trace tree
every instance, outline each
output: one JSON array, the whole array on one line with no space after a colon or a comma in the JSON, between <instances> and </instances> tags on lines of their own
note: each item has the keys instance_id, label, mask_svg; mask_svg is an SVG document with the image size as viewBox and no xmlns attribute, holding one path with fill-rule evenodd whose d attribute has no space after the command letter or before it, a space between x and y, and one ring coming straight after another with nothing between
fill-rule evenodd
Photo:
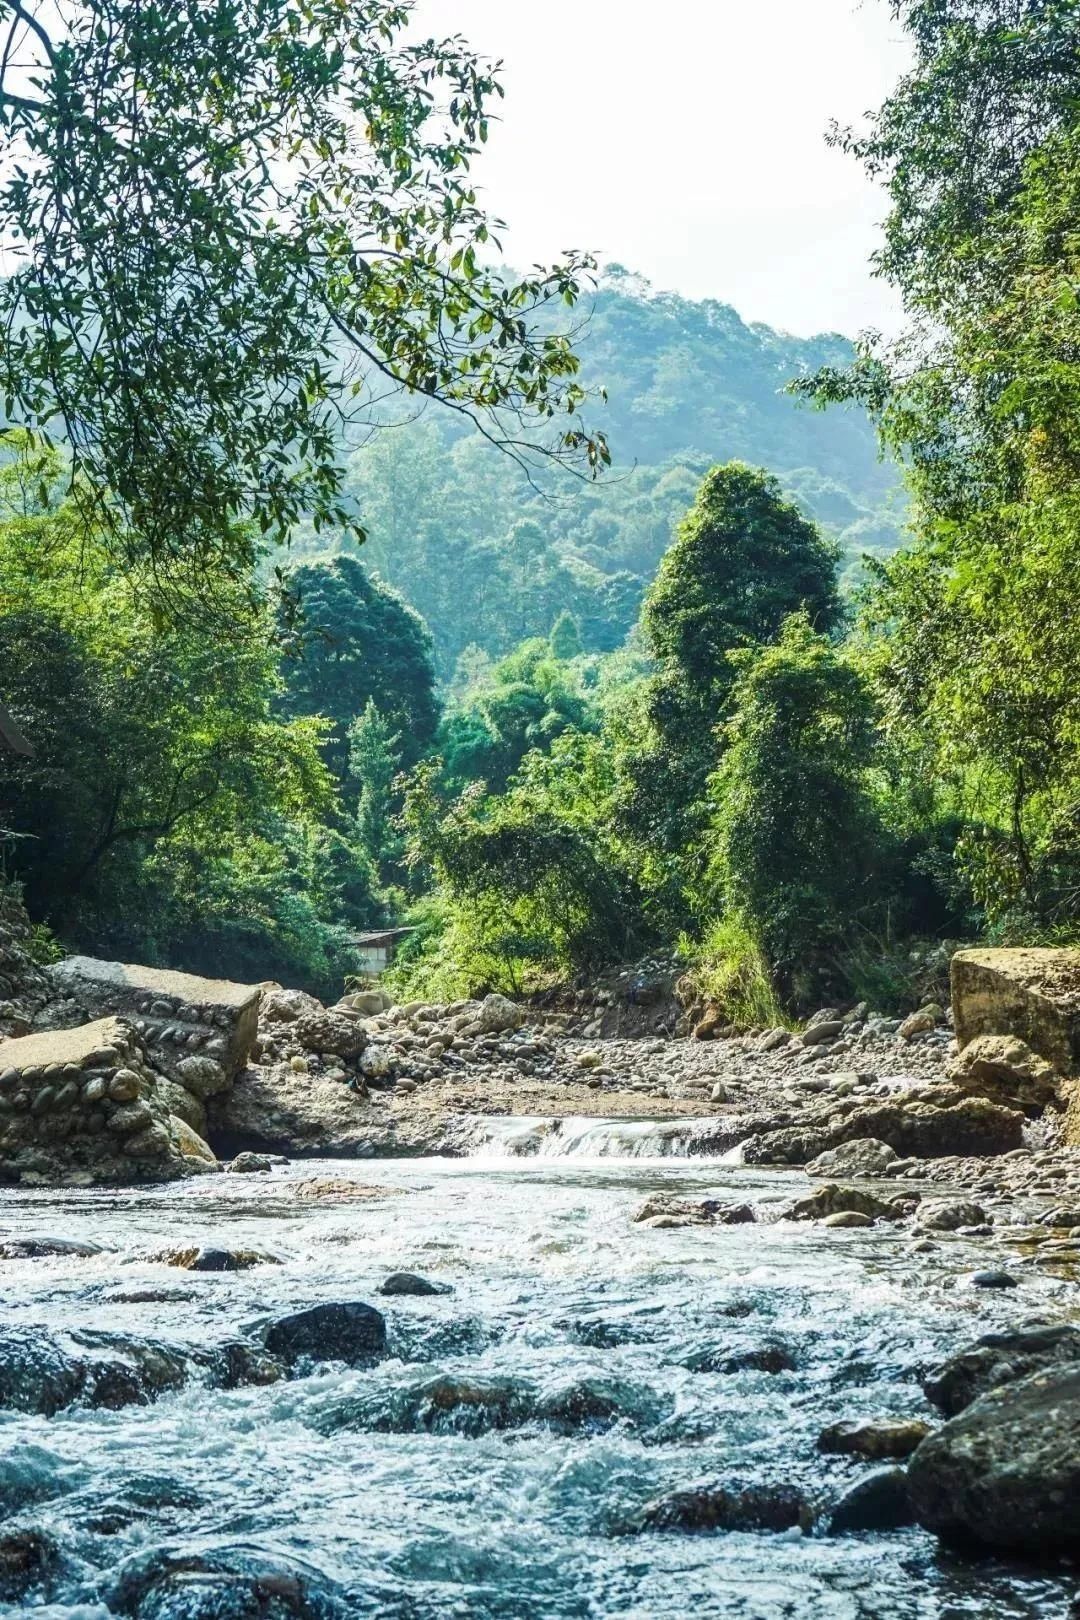
<instances>
[{"instance_id":1,"label":"tree","mask_svg":"<svg viewBox=\"0 0 1080 1620\"><path fill-rule=\"evenodd\" d=\"M346 779L348 760L348 729L372 700L392 731L400 735L402 763L413 765L434 736L439 716L430 635L417 614L391 589L369 576L359 561L344 555L327 562L302 565L293 571L288 584L301 605L302 622L282 665L286 688L283 708L290 715L323 715L336 727L327 745L327 759L340 782Z\"/></svg>"},{"instance_id":2,"label":"tree","mask_svg":"<svg viewBox=\"0 0 1080 1620\"><path fill-rule=\"evenodd\" d=\"M278 540L306 513L317 527L353 522L343 496L342 438L352 421L377 422L388 395L434 398L479 425L493 442L523 461L531 450L596 471L609 459L602 436L590 434L578 417L584 397L568 332L535 318L548 304L574 305L591 262L579 255L518 281L478 262L493 233L468 176L473 157L486 139L498 78L460 39L412 41L406 0L147 0L7 0L0 44L0 119L8 162L0 190L0 241L17 260L1 291L3 411L7 421L66 438L77 483L129 562L150 559L157 573L211 560L246 578L253 548L238 520L253 515L261 532Z\"/></svg>"},{"instance_id":3,"label":"tree","mask_svg":"<svg viewBox=\"0 0 1080 1620\"><path fill-rule=\"evenodd\" d=\"M888 841L876 819L865 779L874 746L872 702L863 679L811 625L805 613L788 619L774 644L738 655L733 715L728 728L729 745L713 782L716 850L711 876L721 905L763 951L777 985L789 996L801 977L804 983L822 970L823 956L851 938L858 921L867 921L881 898L880 873Z\"/></svg>"},{"instance_id":4,"label":"tree","mask_svg":"<svg viewBox=\"0 0 1080 1620\"><path fill-rule=\"evenodd\" d=\"M905 460L916 501L918 539L911 551L876 569L865 619L878 693L895 749L915 759L968 825L955 844L958 864L995 927L1021 938L1075 927L1080 911L1080 714L1075 700L1077 644L1072 606L1080 554L1080 308L1076 294L1080 150L1074 113L1080 84L1075 6L1053 0L930 0L899 6L916 44L916 65L862 136L847 143L889 185L892 207L881 264L905 296L912 326L895 347L867 346L854 372L822 374L807 387L821 400L862 398L875 409L884 443Z\"/></svg>"},{"instance_id":5,"label":"tree","mask_svg":"<svg viewBox=\"0 0 1080 1620\"><path fill-rule=\"evenodd\" d=\"M439 739L440 752L444 755L447 780L458 789L473 781L484 781L493 793L502 793L527 754L532 750L549 751L556 739L567 732L595 729L595 717L563 664L553 657L548 642L536 637L525 642L492 669L489 684L473 693L446 717Z\"/></svg>"},{"instance_id":6,"label":"tree","mask_svg":"<svg viewBox=\"0 0 1080 1620\"><path fill-rule=\"evenodd\" d=\"M734 462L710 470L663 561L643 604L642 623L648 644L660 665L678 673L688 693L700 704L718 710L735 677L729 654L739 648L773 640L788 614L804 609L817 628L828 632L840 618L835 573L836 551L783 495L776 480L763 471Z\"/></svg>"},{"instance_id":7,"label":"tree","mask_svg":"<svg viewBox=\"0 0 1080 1620\"><path fill-rule=\"evenodd\" d=\"M384 884L390 881L392 873L400 864L402 851L400 839L394 826L395 802L393 784L401 769L400 739L379 711L370 697L363 712L349 727L349 779L360 789L355 818L360 845Z\"/></svg>"},{"instance_id":8,"label":"tree","mask_svg":"<svg viewBox=\"0 0 1080 1620\"><path fill-rule=\"evenodd\" d=\"M717 762L736 675L733 653L773 641L788 615L803 610L823 632L834 628L841 614L835 575L836 548L782 495L776 480L764 472L733 462L708 472L644 599L640 625L658 668L638 698L641 710L636 741L622 753L619 815L624 834L663 857L671 925L688 923L692 895L700 891L709 810L706 783Z\"/></svg>"},{"instance_id":9,"label":"tree","mask_svg":"<svg viewBox=\"0 0 1080 1620\"><path fill-rule=\"evenodd\" d=\"M559 661L566 662L580 656L583 650L577 621L568 609L564 609L555 622L550 633L549 641L552 657Z\"/></svg>"},{"instance_id":10,"label":"tree","mask_svg":"<svg viewBox=\"0 0 1080 1620\"><path fill-rule=\"evenodd\" d=\"M318 756L323 726L312 718L284 721L273 713L278 684L268 624L246 622L246 632L212 641L185 617L163 629L132 582L116 574L105 545L95 542L71 504L50 506L48 496L61 482L56 458L23 458L0 473L0 658L7 701L35 744L33 756L0 755L0 787L5 823L16 836L14 859L35 908L59 923L137 912L145 864L166 847L229 851L259 832L266 817L309 819L332 809L333 789ZM236 616L252 611L234 602ZM234 587L219 580L222 595Z\"/></svg>"}]
</instances>

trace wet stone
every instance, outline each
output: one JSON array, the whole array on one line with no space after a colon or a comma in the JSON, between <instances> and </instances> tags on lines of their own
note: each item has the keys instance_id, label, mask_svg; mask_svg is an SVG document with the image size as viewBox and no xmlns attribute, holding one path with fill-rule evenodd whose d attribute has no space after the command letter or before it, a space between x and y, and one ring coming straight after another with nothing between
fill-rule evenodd
<instances>
[{"instance_id":1,"label":"wet stone","mask_svg":"<svg viewBox=\"0 0 1080 1620\"><path fill-rule=\"evenodd\" d=\"M380 1312L365 1303L349 1302L319 1305L278 1319L267 1329L264 1342L269 1351L291 1365L305 1359L318 1362L342 1361L355 1366L364 1366L386 1354L386 1323Z\"/></svg>"}]
</instances>

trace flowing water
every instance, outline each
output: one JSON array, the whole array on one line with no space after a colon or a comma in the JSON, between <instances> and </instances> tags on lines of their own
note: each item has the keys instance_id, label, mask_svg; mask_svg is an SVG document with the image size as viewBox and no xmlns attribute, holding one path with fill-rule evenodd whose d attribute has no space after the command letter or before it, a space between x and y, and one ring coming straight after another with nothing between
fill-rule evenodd
<instances>
[{"instance_id":1,"label":"flowing water","mask_svg":"<svg viewBox=\"0 0 1080 1620\"><path fill-rule=\"evenodd\" d=\"M922 1531L841 1536L642 1530L643 1508L663 1492L705 1481L790 1483L825 1501L867 1465L819 1455L814 1441L824 1424L841 1418L924 1412L919 1372L978 1332L1025 1314L1066 1309L1065 1283L1025 1277L1023 1302L970 1289L965 1279L985 1259L977 1241L945 1238L934 1255L914 1255L896 1230L839 1231L789 1223L658 1231L632 1222L642 1199L659 1190L776 1205L806 1187L802 1176L648 1154L648 1129L519 1121L475 1129L475 1158L293 1165L262 1177L221 1177L145 1191L6 1191L0 1194L0 1236L51 1233L107 1245L100 1255L5 1262L0 1269L5 1325L91 1326L200 1342L317 1301L374 1300L388 1317L391 1356L369 1371L328 1367L284 1383L225 1392L192 1386L146 1406L35 1417L0 1414L0 1512L57 1536L67 1555L62 1588L5 1612L68 1620L109 1620L107 1576L126 1560L166 1550L275 1555L346 1590L350 1613L408 1620L927 1620L1063 1618L1080 1589L1073 1578L947 1555ZM219 1276L177 1272L146 1254L196 1243L270 1249L282 1263ZM294 1184L319 1175L379 1186L386 1197L353 1201L296 1198ZM405 1267L452 1286L442 1298L377 1298L385 1274ZM771 1346L788 1351L793 1369L775 1373L738 1365ZM651 1138L655 1154L672 1146L666 1126Z\"/></svg>"}]
</instances>

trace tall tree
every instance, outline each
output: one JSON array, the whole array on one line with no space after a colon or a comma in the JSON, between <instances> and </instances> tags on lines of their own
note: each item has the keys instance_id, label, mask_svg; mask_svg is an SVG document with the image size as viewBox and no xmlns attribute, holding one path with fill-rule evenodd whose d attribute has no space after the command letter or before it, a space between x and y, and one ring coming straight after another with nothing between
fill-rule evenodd
<instances>
[{"instance_id":1,"label":"tall tree","mask_svg":"<svg viewBox=\"0 0 1080 1620\"><path fill-rule=\"evenodd\" d=\"M342 782L348 769L348 729L372 700L393 733L400 733L402 762L414 764L433 738L439 715L430 635L419 616L390 588L370 578L361 564L349 556L340 556L329 562L303 565L290 575L290 588L302 604L302 620L283 661L286 712L293 715L326 716L336 727L327 747L327 760Z\"/></svg>"},{"instance_id":2,"label":"tall tree","mask_svg":"<svg viewBox=\"0 0 1080 1620\"><path fill-rule=\"evenodd\" d=\"M0 241L17 266L0 291L0 381L6 421L66 439L80 492L93 498L128 561L149 559L157 570L213 559L246 574L252 541L235 520L253 515L261 532L280 539L304 513L317 525L350 523L339 448L358 411L370 425L388 394L434 398L475 421L498 445L523 459L531 449L596 470L608 459L605 443L581 423L577 360L566 330L533 319L547 303L574 304L590 262L578 255L517 281L479 262L493 230L468 174L501 90L496 71L458 39L417 41L409 36L411 0L71 0L5 0L0 9L0 126L7 153L0 191Z\"/></svg>"}]
</instances>

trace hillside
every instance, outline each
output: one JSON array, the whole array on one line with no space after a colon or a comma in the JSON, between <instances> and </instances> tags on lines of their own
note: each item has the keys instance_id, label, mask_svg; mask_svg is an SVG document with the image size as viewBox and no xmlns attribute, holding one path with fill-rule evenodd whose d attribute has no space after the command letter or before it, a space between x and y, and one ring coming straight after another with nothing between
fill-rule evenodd
<instances>
[{"instance_id":1,"label":"hillside","mask_svg":"<svg viewBox=\"0 0 1080 1620\"><path fill-rule=\"evenodd\" d=\"M461 651L471 645L497 656L531 633L546 633L563 606L575 613L587 650L617 647L636 618L640 597L708 465L736 458L767 467L844 549L846 569L854 571L863 552L892 551L898 541L903 506L894 469L880 460L871 424L856 408L815 412L783 392L789 379L850 358L851 343L837 334L801 339L744 320L728 305L655 292L640 279L616 266L608 267L590 303L579 343L587 383L607 388L608 401L592 412L609 436L614 468L595 486L567 480L538 490L514 465L447 415L434 410L374 440L352 456L351 493L369 533L364 559L421 611L434 631L441 677L449 680ZM309 555L327 548L312 538L298 550Z\"/></svg>"}]
</instances>

